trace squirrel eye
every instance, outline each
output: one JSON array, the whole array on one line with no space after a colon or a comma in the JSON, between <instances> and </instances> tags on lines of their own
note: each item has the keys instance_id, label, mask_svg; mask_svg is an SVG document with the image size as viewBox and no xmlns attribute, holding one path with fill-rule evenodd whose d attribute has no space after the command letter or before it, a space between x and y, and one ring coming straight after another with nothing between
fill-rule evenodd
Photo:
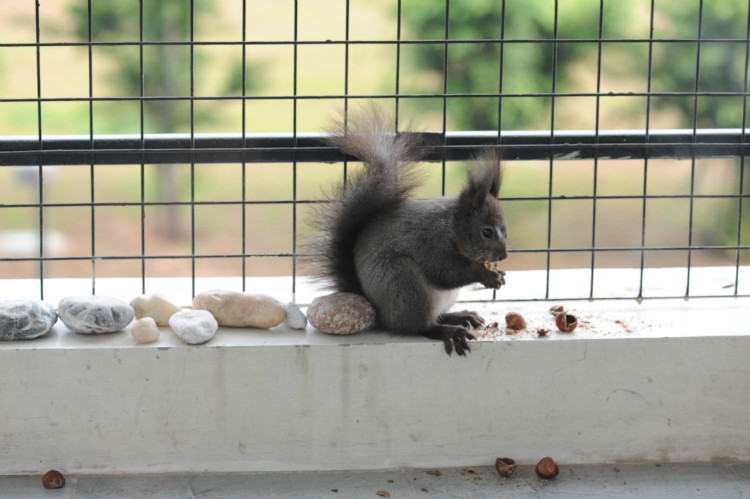
<instances>
[{"instance_id":1,"label":"squirrel eye","mask_svg":"<svg viewBox=\"0 0 750 499\"><path fill-rule=\"evenodd\" d=\"M483 238L487 239L491 239L493 236L493 232L491 229L487 228L483 228L481 233Z\"/></svg>"}]
</instances>

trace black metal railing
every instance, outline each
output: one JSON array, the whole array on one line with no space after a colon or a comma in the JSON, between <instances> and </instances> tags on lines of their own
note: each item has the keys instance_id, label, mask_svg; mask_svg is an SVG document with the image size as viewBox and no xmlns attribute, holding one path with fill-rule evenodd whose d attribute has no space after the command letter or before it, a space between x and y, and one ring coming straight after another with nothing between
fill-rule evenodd
<instances>
[{"instance_id":1,"label":"black metal railing","mask_svg":"<svg viewBox=\"0 0 750 499\"><path fill-rule=\"evenodd\" d=\"M417 0L384 1L382 16L392 23L390 35L354 40L352 10L359 8L348 0L340 4L343 26L331 25L330 34L314 39L300 35L307 7L294 0L281 20L288 29L282 40L257 39L251 3L238 0L231 15L238 29L234 36L206 37L195 0L179 3L180 20L171 34L156 39L152 29L166 23L149 9L167 2L107 5L78 1L78 37L64 36L43 17L48 4L36 2L27 5L26 35L15 40L0 24L0 64L25 57L24 71L3 74L6 81L24 78L28 85L15 93L0 91L0 114L10 106L22 106L35 124L23 130L0 129L0 168L21 167L36 170L32 198L19 201L0 200L0 231L14 210L33 210L37 249L18 256L0 251L0 265L35 264L43 298L47 263L88 262L94 294L98 262L140 262L141 289L146 293L149 261L189 261L193 294L198 260L240 259L242 290L251 274L245 266L249 259L289 259L292 291L296 286L300 256L298 210L320 201L298 194L300 164L342 162L345 180L349 158L322 143L323 133L305 133L303 106L318 102L347 111L365 101L378 101L394 110L394 130L404 130L403 117L429 115L435 133L420 133L427 161L442 165L440 195L446 195L446 164L469 159L484 147L498 148L506 162L543 161L548 171L540 190L503 195L506 203L541 203L547 224L539 240L510 250L517 255L541 254L544 261L534 268L547 271L546 285L539 299L549 298L553 255L589 254L590 286L578 299L650 297L644 292L645 254L684 251L685 289L668 297L749 296L740 276L750 260L748 229L747 101L750 54L750 1L728 0L717 14L715 4L647 1L630 3L605 0L580 5L552 0L535 11L531 2L497 2L487 11L470 11L481 6L447 0L425 4ZM45 216L57 208L79 208L88 211L91 245L82 255L50 254L45 245ZM234 252L197 251L196 209L211 206L243 207L236 227L242 244ZM288 206L291 211L291 243L285 251L252 251L247 243L249 221L245 207ZM190 211L189 252L149 252L146 242L147 209L179 207ZM134 209L140 212L139 252L123 255L102 254L94 230L104 208ZM612 297L595 293L594 276L599 256L613 253L636 254L640 278L635 290ZM240 55L237 90L207 94L195 86L201 75L199 50L228 49ZM602 244L597 238L602 202L628 201L640 204L639 233L627 244ZM684 239L668 244L652 244L647 237L647 204L670 200L687 202L688 221ZM722 253L721 264L734 269L734 278L727 294L691 290L690 275L696 252ZM213 200L196 197L196 167L210 163L236 166L242 187L239 195ZM46 197L44 168L82 166L89 168L90 190L85 198L62 200ZM341 80L327 89L303 90L305 50L339 49ZM587 243L565 246L553 241L553 220L560 203L590 201L590 208L577 215L591 225ZM146 167L169 164L189 174L189 194L183 199L150 199L146 194ZM701 240L694 232L696 204L706 201L733 202L731 228L722 240ZM390 49L384 70L393 81L379 90L355 92L351 73L371 70L369 64L357 66L356 49ZM100 199L101 171L109 165L129 165L138 171L139 195L127 201ZM271 199L251 197L246 188L253 164L285 165L291 188ZM288 85L257 92L252 88L252 55L265 49L288 48L287 54L266 64L289 73ZM643 165L640 191L602 192L597 180L614 160L633 160ZM130 74L135 84L129 93L105 95L97 57L117 58L120 50L135 53L133 65L117 75ZM678 193L654 193L647 186L650 173L663 167L661 160L689 161L689 189ZM52 93L53 84L71 75L48 69L49 54L60 49L76 50L85 61L77 75L82 87L69 94ZM737 173L731 187L719 193L705 191L696 176L699 160L730 158ZM232 133L199 134L199 106L239 105L239 123L223 128ZM589 193L558 193L557 172L572 160L589 162L593 171ZM266 116L248 111L248 105L275 103L289 106L289 121L283 133L249 133ZM97 106L117 104L135 108L129 134L107 135L96 130L104 115ZM85 108L72 129L88 132L69 136L49 131L48 108L61 112L59 105ZM165 78L148 60L150 52L164 49L184 51L183 71ZM588 103L575 111L590 117L584 131L566 131L565 103L578 98ZM456 132L454 105L481 102L469 110L488 126L464 126ZM160 127L147 126L148 118L160 113L154 106L181 106L184 115ZM583 88L567 65L574 50L584 53L590 83ZM657 117L667 103L679 110L678 129L662 129ZM618 98L639 109L621 123L618 109L605 107ZM535 72L543 82L520 87L512 75ZM99 29L125 19L131 31L100 34ZM462 78L462 73L479 66L493 69L480 77ZM181 91L147 86L158 79L180 85ZM425 89L408 82L416 74L434 82ZM612 81L631 77L639 83L612 86ZM464 50L474 50L458 65L454 58ZM627 70L610 72L612 60ZM567 24L573 19L579 21L574 33ZM577 9L573 18L564 11L573 5ZM520 61L514 51L528 50ZM316 116L315 123L325 124L325 116ZM612 17L630 15L613 24ZM473 31L461 29L467 21Z\"/></svg>"}]
</instances>

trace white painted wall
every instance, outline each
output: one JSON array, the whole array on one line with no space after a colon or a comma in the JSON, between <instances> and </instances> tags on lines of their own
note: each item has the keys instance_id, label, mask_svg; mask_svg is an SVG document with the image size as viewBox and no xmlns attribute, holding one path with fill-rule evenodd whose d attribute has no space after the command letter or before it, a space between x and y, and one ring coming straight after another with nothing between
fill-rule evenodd
<instances>
[{"instance_id":1,"label":"white painted wall","mask_svg":"<svg viewBox=\"0 0 750 499\"><path fill-rule=\"evenodd\" d=\"M703 461L713 459L750 459L750 300L725 299L651 304L575 304L581 315L614 314L639 325L633 333L607 334L589 330L542 340L529 335L474 343L467 358L447 357L441 344L419 338L407 339L374 333L338 338L312 331L296 332L281 330L265 332L222 329L212 341L200 347L183 345L165 328L157 345L136 346L127 332L95 338L69 333L60 323L47 338L30 342L0 344L0 474L40 473L52 468L79 473L336 469L371 469L401 467L466 466L494 463L495 457L508 456L529 464L548 454L561 463L593 463L615 461ZM544 321L548 303L517 305L533 322ZM484 315L504 315L507 306L498 303ZM721 320L706 324L720 310Z\"/></svg>"}]
</instances>

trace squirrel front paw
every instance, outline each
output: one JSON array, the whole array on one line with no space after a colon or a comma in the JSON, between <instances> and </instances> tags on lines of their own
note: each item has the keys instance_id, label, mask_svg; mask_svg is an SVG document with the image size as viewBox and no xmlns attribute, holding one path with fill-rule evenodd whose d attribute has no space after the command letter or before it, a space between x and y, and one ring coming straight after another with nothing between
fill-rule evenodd
<instances>
[{"instance_id":1,"label":"squirrel front paw","mask_svg":"<svg viewBox=\"0 0 750 499\"><path fill-rule=\"evenodd\" d=\"M485 269L482 280L480 281L485 287L494 289L498 289L505 284L505 272L501 270L491 269Z\"/></svg>"},{"instance_id":2,"label":"squirrel front paw","mask_svg":"<svg viewBox=\"0 0 750 499\"><path fill-rule=\"evenodd\" d=\"M454 325L475 328L481 327L485 322L485 320L475 312L467 310L451 313L444 313L438 317L437 322L444 325Z\"/></svg>"},{"instance_id":3,"label":"squirrel front paw","mask_svg":"<svg viewBox=\"0 0 750 499\"><path fill-rule=\"evenodd\" d=\"M456 354L465 356L466 352L471 350L467 341L477 338L463 327L459 326L441 324L433 327L425 332L425 336L432 339L441 339L444 343L446 352L449 356L455 348Z\"/></svg>"}]
</instances>

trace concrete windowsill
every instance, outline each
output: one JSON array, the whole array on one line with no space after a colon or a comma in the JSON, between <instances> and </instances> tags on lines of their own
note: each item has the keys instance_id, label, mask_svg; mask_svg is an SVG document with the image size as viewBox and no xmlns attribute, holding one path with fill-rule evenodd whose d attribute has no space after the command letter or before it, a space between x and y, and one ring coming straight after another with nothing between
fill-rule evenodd
<instances>
[{"instance_id":1,"label":"concrete windowsill","mask_svg":"<svg viewBox=\"0 0 750 499\"><path fill-rule=\"evenodd\" d=\"M491 465L500 454L531 464L546 454L568 464L637 461L750 460L750 298L718 298L712 299L629 301L573 301L461 304L455 308L472 308L500 326L497 333L473 342L468 357L447 356L440 342L373 332L335 338L311 329L296 332L280 326L268 331L222 328L210 342L199 346L185 345L165 327L157 343L138 346L127 332L92 337L71 333L59 322L48 336L33 341L0 343L0 422L0 474L30 474L57 467L78 474L378 469L414 467ZM573 334L557 333L548 310L552 303L565 303L583 322ZM519 310L529 321L527 331L508 335L502 327L506 311ZM110 294L129 300L130 281L115 283L97 279L97 294ZM288 280L248 281L254 288L287 300L279 291ZM74 294L74 285L46 281L44 293L52 299L57 291ZM303 304L312 292L300 286L297 297ZM234 288L219 280L200 286ZM726 278L719 276L713 286L725 290ZM537 328L550 329L548 337L538 338ZM13 295L18 298L22 283L14 283ZM167 289L146 290L173 296ZM185 293L184 280L174 288Z\"/></svg>"}]
</instances>

